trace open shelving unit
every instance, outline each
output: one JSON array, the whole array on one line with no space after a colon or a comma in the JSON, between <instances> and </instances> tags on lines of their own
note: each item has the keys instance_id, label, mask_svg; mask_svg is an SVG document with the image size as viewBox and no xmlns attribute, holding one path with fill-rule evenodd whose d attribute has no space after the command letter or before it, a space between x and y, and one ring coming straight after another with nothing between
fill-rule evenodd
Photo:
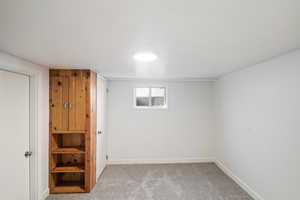
<instances>
[{"instance_id":1,"label":"open shelving unit","mask_svg":"<svg viewBox=\"0 0 300 200\"><path fill-rule=\"evenodd\" d=\"M84 181L84 173L78 172L61 172L59 173L55 173L51 174L52 181L54 182L54 186L51 191L53 193L81 193L85 192Z\"/></svg>"},{"instance_id":2,"label":"open shelving unit","mask_svg":"<svg viewBox=\"0 0 300 200\"><path fill-rule=\"evenodd\" d=\"M85 192L84 184L85 170L85 145L85 132L77 132L73 133L68 131L64 132L52 132L51 137L51 167L50 171L52 180L52 193L80 193Z\"/></svg>"}]
</instances>

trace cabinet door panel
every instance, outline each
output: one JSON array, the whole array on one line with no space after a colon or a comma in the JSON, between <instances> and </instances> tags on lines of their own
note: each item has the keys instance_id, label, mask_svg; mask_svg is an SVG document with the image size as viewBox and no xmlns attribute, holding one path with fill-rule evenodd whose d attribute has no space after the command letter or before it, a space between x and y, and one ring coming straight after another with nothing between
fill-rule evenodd
<instances>
[{"instance_id":1,"label":"cabinet door panel","mask_svg":"<svg viewBox=\"0 0 300 200\"><path fill-rule=\"evenodd\" d=\"M50 105L51 111L52 132L53 131L63 131L68 130L68 120L69 122L68 115L68 109L67 105L68 101L68 93L69 81L68 77L51 77L50 82L51 80L51 95L50 93L51 99Z\"/></svg>"},{"instance_id":2,"label":"cabinet door panel","mask_svg":"<svg viewBox=\"0 0 300 200\"><path fill-rule=\"evenodd\" d=\"M82 131L86 130L86 116L87 112L86 103L87 94L86 87L86 73L83 71L75 71L77 72L73 72L70 78L69 95L69 100L70 104L69 109L69 130L73 130Z\"/></svg>"}]
</instances>

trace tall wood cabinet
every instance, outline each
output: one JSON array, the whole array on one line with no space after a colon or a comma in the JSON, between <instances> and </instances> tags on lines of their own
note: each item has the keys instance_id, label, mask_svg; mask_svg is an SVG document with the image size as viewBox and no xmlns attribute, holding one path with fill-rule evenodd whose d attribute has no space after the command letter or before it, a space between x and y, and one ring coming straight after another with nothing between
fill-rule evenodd
<instances>
[{"instance_id":1,"label":"tall wood cabinet","mask_svg":"<svg viewBox=\"0 0 300 200\"><path fill-rule=\"evenodd\" d=\"M95 184L96 180L96 92L96 73L89 70L74 70L52 69L50 72L50 92L49 96L50 116L49 133L50 137L49 142L49 183L50 193L76 193L89 192Z\"/></svg>"}]
</instances>

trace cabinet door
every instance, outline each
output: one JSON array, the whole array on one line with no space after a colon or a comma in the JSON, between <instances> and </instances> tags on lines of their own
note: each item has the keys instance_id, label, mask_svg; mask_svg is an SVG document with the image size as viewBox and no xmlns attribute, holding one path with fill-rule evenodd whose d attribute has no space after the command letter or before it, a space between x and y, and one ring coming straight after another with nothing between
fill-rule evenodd
<instances>
[{"instance_id":1,"label":"cabinet door","mask_svg":"<svg viewBox=\"0 0 300 200\"><path fill-rule=\"evenodd\" d=\"M70 77L69 94L69 130L74 131L72 130L81 131L85 131L86 129L87 105L86 107L87 97L87 72L78 70L73 72L72 73Z\"/></svg>"},{"instance_id":2,"label":"cabinet door","mask_svg":"<svg viewBox=\"0 0 300 200\"><path fill-rule=\"evenodd\" d=\"M51 113L52 131L65 131L69 129L69 119L68 106L68 102L69 96L68 98L69 78L67 77L58 77L55 76L50 78L51 85L50 96L51 96L50 103Z\"/></svg>"}]
</instances>

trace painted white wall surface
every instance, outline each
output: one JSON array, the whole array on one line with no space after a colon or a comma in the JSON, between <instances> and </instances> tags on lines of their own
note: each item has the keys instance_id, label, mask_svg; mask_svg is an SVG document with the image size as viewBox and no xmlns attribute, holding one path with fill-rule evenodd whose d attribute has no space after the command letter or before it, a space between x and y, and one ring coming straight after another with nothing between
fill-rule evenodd
<instances>
[{"instance_id":1,"label":"painted white wall surface","mask_svg":"<svg viewBox=\"0 0 300 200\"><path fill-rule=\"evenodd\" d=\"M8 70L21 72L26 73L31 73L36 74L38 78L37 83L38 81L38 87L37 91L38 99L38 115L37 120L38 120L37 124L38 128L38 144L39 142L38 151L38 172L39 176L38 185L38 195L39 195L38 199L43 199L47 195L48 189L48 135L49 127L48 129L49 116L48 112L49 92L49 73L47 68L37 65L31 63L26 61L4 53L0 53L0 68Z\"/></svg>"},{"instance_id":2,"label":"painted white wall surface","mask_svg":"<svg viewBox=\"0 0 300 200\"><path fill-rule=\"evenodd\" d=\"M148 81L127 81L115 80L108 82L109 89L108 96L108 149L109 163L151 163L188 162L211 161L214 154L214 139L213 86L213 82L176 82L172 81L166 82L156 81L152 82ZM135 87L146 87L149 86L166 86L168 95L168 109L137 109L133 107L133 93Z\"/></svg>"},{"instance_id":3,"label":"painted white wall surface","mask_svg":"<svg viewBox=\"0 0 300 200\"><path fill-rule=\"evenodd\" d=\"M300 157L300 88L300 50L261 64L222 77L216 84L216 107L218 123L217 140L216 144L217 148L217 160L248 186L257 199L272 200L295 199L299 199Z\"/></svg>"},{"instance_id":4,"label":"painted white wall surface","mask_svg":"<svg viewBox=\"0 0 300 200\"><path fill-rule=\"evenodd\" d=\"M98 75L97 78L97 154L96 163L97 171L96 169L97 181L100 176L106 165L107 145L107 94L106 90L107 86L107 80L105 80L102 76ZM98 134L100 130L101 134Z\"/></svg>"}]
</instances>

